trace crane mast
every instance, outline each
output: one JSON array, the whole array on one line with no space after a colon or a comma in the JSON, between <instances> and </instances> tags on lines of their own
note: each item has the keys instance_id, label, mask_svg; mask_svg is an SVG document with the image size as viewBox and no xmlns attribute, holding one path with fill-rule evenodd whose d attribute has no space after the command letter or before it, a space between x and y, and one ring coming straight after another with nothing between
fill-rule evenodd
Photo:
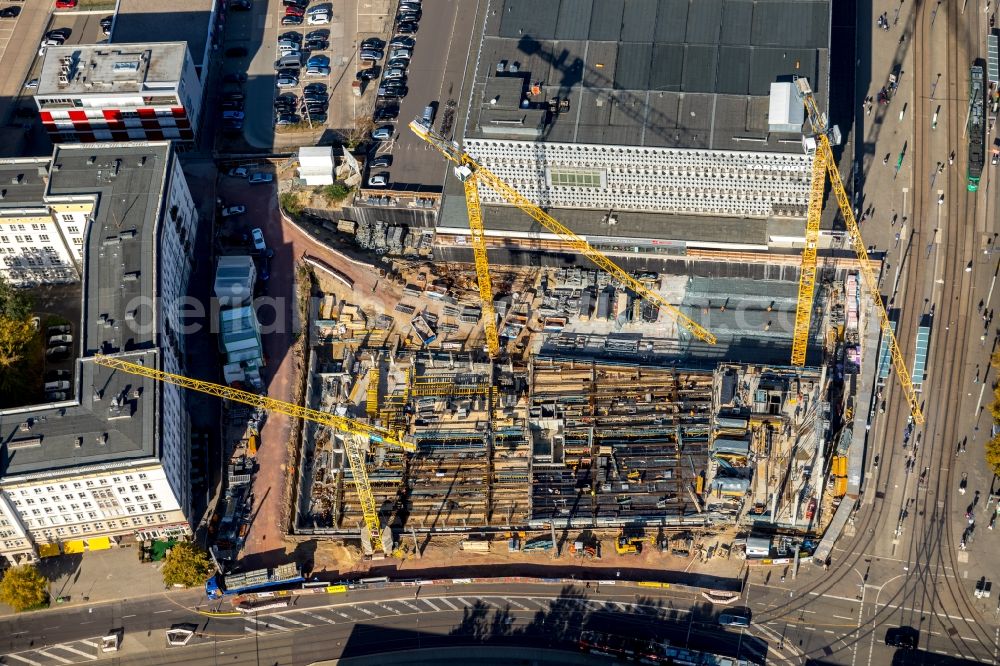
<instances>
[{"instance_id":1,"label":"crane mast","mask_svg":"<svg viewBox=\"0 0 1000 666\"><path fill-rule=\"evenodd\" d=\"M862 279L875 307L882 335L887 342L894 369L908 403L912 420L919 425L926 421L920 406L918 395L892 327L879 290L878 281L868 256L867 250L835 160L828 133L827 117L819 111L807 80L799 77L795 85L805 106L816 144L816 153L822 155L840 211L844 219L852 246L858 258ZM813 184L813 194L817 187L816 161L814 159ZM800 304L797 310L796 329L799 325ZM813 213L811 196L810 203L810 217Z\"/></svg>"},{"instance_id":2,"label":"crane mast","mask_svg":"<svg viewBox=\"0 0 1000 666\"><path fill-rule=\"evenodd\" d=\"M817 258L817 248L825 183L826 162L824 152L816 150L814 156L812 167L811 186L806 228L805 243L802 254L795 323L794 325L791 364L798 367L804 366L806 361L811 317L814 298Z\"/></svg>"},{"instance_id":3,"label":"crane mast","mask_svg":"<svg viewBox=\"0 0 1000 666\"><path fill-rule=\"evenodd\" d=\"M449 160L468 171L471 180L481 180L509 203L520 209L558 237L574 251L582 255L648 302L670 313L680 326L702 341L712 344L717 342L716 336L683 313L675 306L640 282L605 255L521 194L488 169L480 165L457 145L424 125L417 119L408 124L412 131L439 151ZM485 245L483 251L483 268L485 271ZM477 275L480 270L480 263L477 257ZM482 218L480 213L478 220L481 227Z\"/></svg>"},{"instance_id":4,"label":"crane mast","mask_svg":"<svg viewBox=\"0 0 1000 666\"><path fill-rule=\"evenodd\" d=\"M349 418L309 408L219 384L190 378L131 362L119 357L97 355L91 359L99 365L168 384L321 424L344 434L345 451L359 497L368 538L374 551L382 550L376 501L372 492L365 461L366 447L373 443L395 446L408 451L415 451L415 445L402 439L401 434L389 429L365 423Z\"/></svg>"}]
</instances>

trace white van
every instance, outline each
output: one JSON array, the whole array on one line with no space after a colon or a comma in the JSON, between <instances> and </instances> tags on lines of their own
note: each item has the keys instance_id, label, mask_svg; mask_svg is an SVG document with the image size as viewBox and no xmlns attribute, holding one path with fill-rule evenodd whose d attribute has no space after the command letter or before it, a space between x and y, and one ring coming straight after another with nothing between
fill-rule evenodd
<instances>
[{"instance_id":1,"label":"white van","mask_svg":"<svg viewBox=\"0 0 1000 666\"><path fill-rule=\"evenodd\" d=\"M46 392L55 391L64 391L70 389L70 382L65 380L61 381L54 381L48 382L44 384L44 389Z\"/></svg>"}]
</instances>

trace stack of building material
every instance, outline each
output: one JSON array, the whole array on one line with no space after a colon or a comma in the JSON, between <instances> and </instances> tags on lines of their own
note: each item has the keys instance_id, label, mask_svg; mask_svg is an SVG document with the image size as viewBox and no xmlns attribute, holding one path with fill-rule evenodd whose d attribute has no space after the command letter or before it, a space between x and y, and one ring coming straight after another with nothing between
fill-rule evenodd
<instances>
[{"instance_id":1,"label":"stack of building material","mask_svg":"<svg viewBox=\"0 0 1000 666\"><path fill-rule=\"evenodd\" d=\"M494 442L492 456L492 482L490 488L489 522L493 525L523 525L529 517L529 472L530 450L525 428L522 424L509 427L497 428L494 432Z\"/></svg>"},{"instance_id":2,"label":"stack of building material","mask_svg":"<svg viewBox=\"0 0 1000 666\"><path fill-rule=\"evenodd\" d=\"M405 509L410 525L420 528L441 527L474 527L487 525L487 448L484 433L466 429L463 423L455 423L449 427L443 425L432 431L418 431L415 435L418 449L411 458L408 474L408 485Z\"/></svg>"}]
</instances>

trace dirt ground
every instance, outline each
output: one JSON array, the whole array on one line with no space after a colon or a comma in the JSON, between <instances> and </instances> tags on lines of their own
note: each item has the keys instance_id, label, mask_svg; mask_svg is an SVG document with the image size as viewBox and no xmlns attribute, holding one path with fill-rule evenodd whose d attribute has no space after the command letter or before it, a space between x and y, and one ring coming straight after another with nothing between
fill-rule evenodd
<instances>
[{"instance_id":1,"label":"dirt ground","mask_svg":"<svg viewBox=\"0 0 1000 666\"><path fill-rule=\"evenodd\" d=\"M727 558L715 556L706 561L696 550L699 545L706 547L730 543L735 535L724 532L705 537L695 537L695 548L689 557L674 556L647 542L639 554L619 555L615 552L613 532L601 535L601 558L581 558L571 554L571 545L579 535L579 531L572 531L564 537L557 531L557 539L561 545L559 557L554 557L552 551L508 552L507 541L500 539L492 542L490 552L461 551L460 544L466 537L461 535L417 536L422 549L421 557L414 556L411 536L406 536L401 544L408 552L401 558L388 558L363 561L359 548L339 542L318 542L315 551L315 572L338 573L342 576L391 575L399 577L471 577L521 575L599 579L658 580L673 578L680 573L697 576L733 577L744 567L744 560L734 555Z\"/></svg>"}]
</instances>

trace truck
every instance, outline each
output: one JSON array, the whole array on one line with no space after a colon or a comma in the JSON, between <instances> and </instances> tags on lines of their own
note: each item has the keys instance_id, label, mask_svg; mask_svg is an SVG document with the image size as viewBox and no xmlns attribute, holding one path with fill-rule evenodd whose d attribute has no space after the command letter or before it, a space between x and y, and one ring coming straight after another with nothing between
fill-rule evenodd
<instances>
[{"instance_id":1,"label":"truck","mask_svg":"<svg viewBox=\"0 0 1000 666\"><path fill-rule=\"evenodd\" d=\"M270 569L260 569L239 573L233 573L226 575L219 573L211 577L206 583L206 593L209 599L216 599L245 592L269 589L304 582L304 576L296 563L289 563Z\"/></svg>"}]
</instances>

